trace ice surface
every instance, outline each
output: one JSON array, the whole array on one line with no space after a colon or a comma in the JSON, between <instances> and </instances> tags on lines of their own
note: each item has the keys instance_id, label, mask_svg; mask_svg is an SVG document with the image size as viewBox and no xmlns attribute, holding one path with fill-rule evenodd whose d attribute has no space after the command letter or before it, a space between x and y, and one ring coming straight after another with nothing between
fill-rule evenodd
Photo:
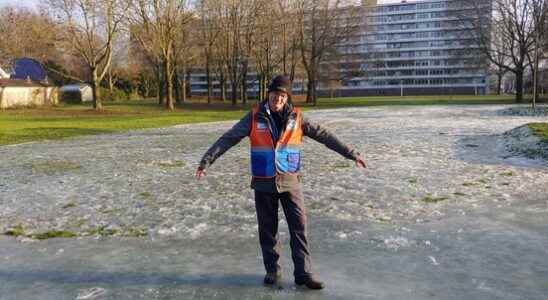
<instances>
[{"instance_id":1,"label":"ice surface","mask_svg":"<svg viewBox=\"0 0 548 300\"><path fill-rule=\"evenodd\" d=\"M0 237L0 299L405 299L546 299L548 277L548 163L514 155L505 148L502 133L529 122L548 121L547 117L510 116L497 114L504 106L428 106L359 108L305 112L309 118L327 126L343 140L357 147L368 161L368 170L356 169L353 163L309 139L304 142L303 185L307 209L314 270L327 283L327 289L319 292L305 292L294 288L286 223L282 222L280 230L283 244L284 290L274 290L261 286L263 269L257 238L253 194L249 188L247 140L230 150L209 169L203 181L196 182L193 175L201 155L233 122L201 124L0 147L0 232L21 224L28 234L54 230L71 230L82 237L37 241L27 238ZM133 237L137 231L145 233L145 237Z\"/></svg>"}]
</instances>

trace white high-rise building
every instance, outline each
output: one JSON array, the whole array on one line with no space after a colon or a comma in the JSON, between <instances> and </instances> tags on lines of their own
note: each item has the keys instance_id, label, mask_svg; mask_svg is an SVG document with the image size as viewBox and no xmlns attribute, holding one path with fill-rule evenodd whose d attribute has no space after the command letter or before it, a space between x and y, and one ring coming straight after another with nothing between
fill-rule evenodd
<instances>
[{"instance_id":1,"label":"white high-rise building","mask_svg":"<svg viewBox=\"0 0 548 300\"><path fill-rule=\"evenodd\" d=\"M377 4L377 0L362 0L359 10L361 23L360 30L350 39L337 45L339 54L336 59L321 63L322 74L318 88L320 96L414 95L459 94L484 94L488 93L487 61L474 38L474 28L469 21L480 18L485 26L490 26L491 12L491 0L477 0L473 7L469 0L430 0L384 4ZM203 95L207 93L207 83L203 71L191 74L191 89L193 94ZM247 79L248 85L248 94L253 97L258 91L258 81L255 73L250 72ZM295 81L294 92L303 92L305 84L302 80ZM218 95L220 91L218 79L213 79L213 94Z\"/></svg>"},{"instance_id":2,"label":"white high-rise building","mask_svg":"<svg viewBox=\"0 0 548 300\"><path fill-rule=\"evenodd\" d=\"M482 14L477 14L477 8L464 4L470 2L459 0L428 0L422 1L375 5L363 10L362 29L357 38L338 45L341 60L337 62L336 74L324 74L324 78L331 78L323 81L319 88L323 95L329 94L337 96L453 94L487 94L488 85L486 65L486 59L473 39L473 27L464 19L481 17L488 27L491 14L490 1L480 1ZM330 69L326 66L335 62L328 62L323 70Z\"/></svg>"}]
</instances>

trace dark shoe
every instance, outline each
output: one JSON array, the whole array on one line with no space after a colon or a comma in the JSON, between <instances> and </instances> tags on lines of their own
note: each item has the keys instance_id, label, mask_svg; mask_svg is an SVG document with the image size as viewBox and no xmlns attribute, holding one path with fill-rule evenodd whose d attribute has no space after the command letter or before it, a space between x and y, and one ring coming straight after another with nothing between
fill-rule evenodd
<instances>
[{"instance_id":1,"label":"dark shoe","mask_svg":"<svg viewBox=\"0 0 548 300\"><path fill-rule=\"evenodd\" d=\"M265 275L263 283L266 285L270 285L279 284L281 281L281 273L279 272L269 272Z\"/></svg>"},{"instance_id":2,"label":"dark shoe","mask_svg":"<svg viewBox=\"0 0 548 300\"><path fill-rule=\"evenodd\" d=\"M317 290L323 289L324 287L324 283L313 278L306 278L304 279L295 279L295 284L300 287L305 286L310 289Z\"/></svg>"}]
</instances>

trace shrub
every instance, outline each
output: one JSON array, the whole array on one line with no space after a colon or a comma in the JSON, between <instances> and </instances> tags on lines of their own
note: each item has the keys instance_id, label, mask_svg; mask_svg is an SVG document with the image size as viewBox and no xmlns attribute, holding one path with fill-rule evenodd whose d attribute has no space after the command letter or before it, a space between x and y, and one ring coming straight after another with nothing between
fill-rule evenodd
<instances>
[{"instance_id":1,"label":"shrub","mask_svg":"<svg viewBox=\"0 0 548 300\"><path fill-rule=\"evenodd\" d=\"M113 101L130 100L130 94L129 94L122 90L115 87L113 87L113 90L111 94L108 88L106 88L100 87L100 91L101 99L104 101Z\"/></svg>"}]
</instances>

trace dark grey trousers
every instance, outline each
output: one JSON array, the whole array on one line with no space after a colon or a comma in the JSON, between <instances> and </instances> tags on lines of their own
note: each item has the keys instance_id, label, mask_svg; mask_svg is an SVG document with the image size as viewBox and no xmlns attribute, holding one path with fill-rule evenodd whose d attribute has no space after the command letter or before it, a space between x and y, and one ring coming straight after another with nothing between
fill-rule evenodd
<instances>
[{"instance_id":1,"label":"dark grey trousers","mask_svg":"<svg viewBox=\"0 0 548 300\"><path fill-rule=\"evenodd\" d=\"M311 267L309 247L307 239L306 222L306 217L301 188L297 188L291 191L282 193L272 193L255 191L255 202L257 214L259 236L265 268L267 272L277 272L281 270L279 263L281 245L278 239L278 213L279 203L281 203L288 224L290 235L290 244L294 266L294 274L295 278L306 278L311 276Z\"/></svg>"}]
</instances>

